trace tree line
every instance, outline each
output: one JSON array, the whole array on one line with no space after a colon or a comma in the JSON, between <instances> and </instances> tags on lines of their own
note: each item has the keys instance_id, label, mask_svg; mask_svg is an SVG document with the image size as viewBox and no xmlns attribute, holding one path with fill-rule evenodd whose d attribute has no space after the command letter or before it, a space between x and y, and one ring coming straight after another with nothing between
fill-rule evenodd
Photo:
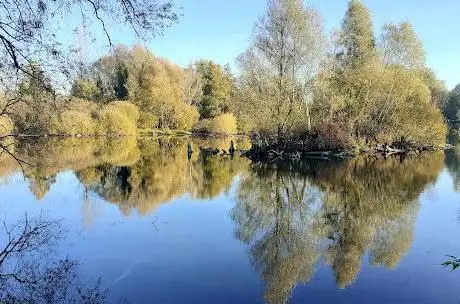
<instances>
[{"instance_id":1,"label":"tree line","mask_svg":"<svg viewBox=\"0 0 460 304\"><path fill-rule=\"evenodd\" d=\"M350 1L340 29L326 36L321 18L315 9L304 6L303 1L295 0L274 0L269 2L268 11L256 24L251 46L239 59L242 71L239 80L239 98L241 103L250 105L252 111L245 109L246 118L265 144L278 144L292 141L307 145L343 148L351 146L366 146L372 143L390 143L401 140L412 141L422 144L441 144L445 142L447 129L442 113L446 102L447 88L426 65L423 45L410 23L385 24L378 39L374 32L370 11L361 1L355 0Z\"/></svg>"},{"instance_id":2,"label":"tree line","mask_svg":"<svg viewBox=\"0 0 460 304\"><path fill-rule=\"evenodd\" d=\"M207 60L201 60L184 69L162 58L157 57L145 47L137 45L130 48L121 45L114 48L114 53L101 58L89 66L82 67L78 76L73 82L69 96L57 94L51 86L51 82L39 65L32 63L25 68L31 71L32 76L26 75L18 87L18 93L24 101L10 107L11 114L2 118L5 122L5 132L65 135L135 135L138 129L165 129L207 132L211 130L220 133L236 134L236 119L229 109L232 94L233 78L230 69ZM50 90L45 90L42 86L47 86Z\"/></svg>"},{"instance_id":3,"label":"tree line","mask_svg":"<svg viewBox=\"0 0 460 304\"><path fill-rule=\"evenodd\" d=\"M90 64L77 63L69 95L54 89L46 69L34 61L29 61L22 67L24 71L14 93L4 91L2 102L6 110L1 117L2 134L35 133L95 135L136 134L139 130L166 129L225 134L247 133L267 145L296 143L313 148L331 148L339 149L368 146L377 143L412 142L424 145L440 145L446 141L447 125L458 128L458 87L449 93L443 82L426 65L426 55L421 41L410 22L384 24L379 37L375 34L369 9L359 0L350 0L341 27L327 36L320 13L300 0L269 0L266 12L255 24L249 48L237 58L238 70L233 74L229 67L207 60L200 60L183 68L165 59L155 56L153 52L142 46L115 46L112 52ZM20 98L23 102L10 104L16 98Z\"/></svg>"}]
</instances>

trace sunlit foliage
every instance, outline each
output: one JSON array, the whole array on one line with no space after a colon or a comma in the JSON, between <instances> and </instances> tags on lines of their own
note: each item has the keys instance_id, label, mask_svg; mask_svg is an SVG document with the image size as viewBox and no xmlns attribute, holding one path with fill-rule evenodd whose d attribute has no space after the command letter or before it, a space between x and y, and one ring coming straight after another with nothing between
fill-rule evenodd
<instances>
[{"instance_id":1,"label":"sunlit foliage","mask_svg":"<svg viewBox=\"0 0 460 304\"><path fill-rule=\"evenodd\" d=\"M186 77L184 70L164 59L155 57L153 53L141 46L135 46L129 49L120 45L116 50L116 55L103 57L95 65L95 78L100 79L105 79L106 87L103 91L107 92L103 100L108 100L118 98L127 99L138 107L140 111L140 128L158 128L190 130L199 117L196 107L184 101L184 94ZM115 92L111 92L109 88L115 88Z\"/></svg>"},{"instance_id":2,"label":"sunlit foliage","mask_svg":"<svg viewBox=\"0 0 460 304\"><path fill-rule=\"evenodd\" d=\"M337 54L342 65L346 68L354 69L366 66L366 65L373 64L376 59L377 54L376 45L376 40L373 31L373 25L370 12L366 6L360 0L350 0L348 4L348 8L342 24L342 30L339 35L338 42L339 49Z\"/></svg>"},{"instance_id":3,"label":"sunlit foliage","mask_svg":"<svg viewBox=\"0 0 460 304\"><path fill-rule=\"evenodd\" d=\"M209 119L203 119L198 122L194 127L194 131L201 133L212 133L232 135L236 134L238 129L237 126L237 120L235 116L230 113L225 113L227 114L222 114L213 118Z\"/></svg>"},{"instance_id":4,"label":"sunlit foliage","mask_svg":"<svg viewBox=\"0 0 460 304\"><path fill-rule=\"evenodd\" d=\"M135 135L137 132L137 125L139 118L139 111L136 106L131 103L122 101L115 101L101 107L94 102L82 100L75 100L66 105L66 109L60 113L56 113L52 118L48 128L48 132L54 135L81 135L85 136L90 135Z\"/></svg>"},{"instance_id":5,"label":"sunlit foliage","mask_svg":"<svg viewBox=\"0 0 460 304\"><path fill-rule=\"evenodd\" d=\"M238 87L240 91L237 97L241 109L234 111L247 123L249 114L254 121L253 127L255 131L266 130L280 137L291 129L300 120L310 128L309 104L311 97L311 82L319 68L319 64L324 53L324 36L322 22L318 12L312 8L307 7L299 0L274 0L268 2L268 7L266 12L256 24L250 48L238 58L241 71Z\"/></svg>"},{"instance_id":6,"label":"sunlit foliage","mask_svg":"<svg viewBox=\"0 0 460 304\"><path fill-rule=\"evenodd\" d=\"M88 100L96 100L101 97L99 89L95 83L89 80L86 80L82 79L84 80L79 80L74 83L71 90L71 95L80 98Z\"/></svg>"},{"instance_id":7,"label":"sunlit foliage","mask_svg":"<svg viewBox=\"0 0 460 304\"><path fill-rule=\"evenodd\" d=\"M364 68L349 70L345 73L326 75L320 80L324 83L319 84L313 109L319 113L317 123L329 121L337 123L345 130L356 138L363 138L368 141L379 142L392 142L403 138L423 144L444 144L447 130L441 113L437 107L430 103L430 91L424 83L415 72L411 72L397 66L390 67L385 69L380 67L369 66Z\"/></svg>"},{"instance_id":8,"label":"sunlit foliage","mask_svg":"<svg viewBox=\"0 0 460 304\"><path fill-rule=\"evenodd\" d=\"M211 61L201 60L195 64L196 66L196 72L201 82L202 87L201 90L201 100L197 104L201 119L210 119L220 115L228 111L230 104L231 93L233 81L231 73L228 67L224 69L219 65Z\"/></svg>"},{"instance_id":9,"label":"sunlit foliage","mask_svg":"<svg viewBox=\"0 0 460 304\"><path fill-rule=\"evenodd\" d=\"M72 135L83 134L97 134L97 127L95 119L92 118L90 113L85 112L81 111L69 110L61 113L59 117L54 118L51 124L50 129L50 133L59 135L60 134Z\"/></svg>"},{"instance_id":10,"label":"sunlit foliage","mask_svg":"<svg viewBox=\"0 0 460 304\"><path fill-rule=\"evenodd\" d=\"M381 45L383 61L384 65L400 65L407 69L421 69L425 67L425 53L422 42L417 36L411 24L407 22L403 22L397 25L391 24L384 25L382 32Z\"/></svg>"},{"instance_id":11,"label":"sunlit foliage","mask_svg":"<svg viewBox=\"0 0 460 304\"><path fill-rule=\"evenodd\" d=\"M3 137L8 135L12 135L14 132L14 126L13 122L8 116L4 115L5 116L0 116L0 137Z\"/></svg>"},{"instance_id":12,"label":"sunlit foliage","mask_svg":"<svg viewBox=\"0 0 460 304\"><path fill-rule=\"evenodd\" d=\"M126 116L121 113L114 107L106 106L101 110L100 115L100 129L102 134L117 135L127 134L132 135L136 135L136 125Z\"/></svg>"},{"instance_id":13,"label":"sunlit foliage","mask_svg":"<svg viewBox=\"0 0 460 304\"><path fill-rule=\"evenodd\" d=\"M442 145L445 141L447 129L440 109L445 102L445 87L425 65L425 55L422 44L411 24L405 22L397 25L387 24L382 31L381 42L375 38L371 13L360 0L350 0L340 31L333 36L328 51L321 47L321 21L314 10L303 7L300 2L292 0L269 1L267 13L256 25L256 34L253 39L253 46L239 58L242 71L238 81L239 90L235 95L236 113L242 127L256 132L264 139L278 138L278 143L299 138L303 133L305 137L311 137L310 131L327 129L332 124L349 136L356 147L372 145L378 143L390 143L403 140L423 145ZM293 47L299 44L309 47L304 52ZM320 149L310 142L311 149ZM290 56L287 51L294 51Z\"/></svg>"},{"instance_id":14,"label":"sunlit foliage","mask_svg":"<svg viewBox=\"0 0 460 304\"><path fill-rule=\"evenodd\" d=\"M341 37L338 41L339 53L333 53L333 63L330 71L324 71L317 77L313 112L318 113L316 125L328 121L338 124L358 142L385 142L389 143L403 139L425 145L444 144L447 130L441 113L433 99L435 95L434 89L425 77L426 73L422 72L424 59L422 46L409 24L403 24L399 27L387 25L383 37L383 63L378 60L369 12L360 1L351 1L345 18Z\"/></svg>"}]
</instances>

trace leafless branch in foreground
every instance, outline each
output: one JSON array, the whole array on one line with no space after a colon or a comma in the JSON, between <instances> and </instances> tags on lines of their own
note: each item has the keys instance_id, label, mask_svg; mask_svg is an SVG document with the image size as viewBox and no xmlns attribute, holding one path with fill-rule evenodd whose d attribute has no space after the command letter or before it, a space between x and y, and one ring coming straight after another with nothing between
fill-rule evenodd
<instances>
[{"instance_id":1,"label":"leafless branch in foreground","mask_svg":"<svg viewBox=\"0 0 460 304\"><path fill-rule=\"evenodd\" d=\"M100 279L93 287L82 286L78 280L78 262L69 258L53 260L52 250L64 236L61 220L50 220L42 214L31 219L26 213L23 218L15 224L10 225L4 220L0 222L0 239L5 240L5 244L0 247L0 303L89 303L93 304L104 303L108 291L103 289Z\"/></svg>"}]
</instances>

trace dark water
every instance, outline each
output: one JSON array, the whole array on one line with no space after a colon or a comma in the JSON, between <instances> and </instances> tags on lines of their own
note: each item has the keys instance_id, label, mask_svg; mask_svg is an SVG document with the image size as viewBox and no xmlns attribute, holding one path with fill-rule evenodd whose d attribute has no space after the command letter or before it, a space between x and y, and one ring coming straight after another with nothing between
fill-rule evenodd
<instances>
[{"instance_id":1,"label":"dark water","mask_svg":"<svg viewBox=\"0 0 460 304\"><path fill-rule=\"evenodd\" d=\"M206 140L138 139L120 140L52 140L14 145L14 153L23 163L23 173L17 162L3 153L0 164L0 217L6 225L0 225L0 251L7 245L9 227L16 227L19 234L25 219L62 220L46 233L63 232L54 242L39 244L34 250L14 256L2 266L0 253L0 269L3 274L16 271L27 276L31 272L20 269L52 269L63 259L75 262L71 280L61 277L45 282L50 290L65 289L78 283L103 293L107 289L106 302L111 303L409 303L460 303L460 273L440 266L447 254L460 255L460 152L425 154L410 158L377 159L368 157L344 162L311 161L307 163L270 165L252 164L246 159L200 153L198 147L216 147L228 149L230 140ZM9 277L0 276L0 299L26 297L25 292L43 302L42 294ZM54 302L68 302L67 296L48 296ZM191 143L195 151L189 160L187 156L187 143ZM59 272L37 272L47 277ZM242 148L248 144L238 140L237 144Z\"/></svg>"}]
</instances>

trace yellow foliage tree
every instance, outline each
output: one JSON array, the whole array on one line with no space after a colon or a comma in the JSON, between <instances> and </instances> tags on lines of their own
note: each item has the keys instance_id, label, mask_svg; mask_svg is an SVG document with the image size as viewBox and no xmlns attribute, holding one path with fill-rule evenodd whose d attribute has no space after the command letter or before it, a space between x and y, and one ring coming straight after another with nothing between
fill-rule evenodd
<instances>
[{"instance_id":1,"label":"yellow foliage tree","mask_svg":"<svg viewBox=\"0 0 460 304\"><path fill-rule=\"evenodd\" d=\"M8 135L12 135L12 134L14 130L14 125L12 120L6 115L2 115L1 117L0 115L0 137L3 137Z\"/></svg>"},{"instance_id":2,"label":"yellow foliage tree","mask_svg":"<svg viewBox=\"0 0 460 304\"><path fill-rule=\"evenodd\" d=\"M58 135L92 135L96 133L96 121L91 117L90 113L80 111L72 110L68 110L61 113L60 117L56 117L52 120L50 128L50 133Z\"/></svg>"},{"instance_id":3,"label":"yellow foliage tree","mask_svg":"<svg viewBox=\"0 0 460 304\"><path fill-rule=\"evenodd\" d=\"M136 124L127 116L122 113L114 106L106 106L100 111L99 125L99 129L102 134L113 135L136 135Z\"/></svg>"},{"instance_id":4,"label":"yellow foliage tree","mask_svg":"<svg viewBox=\"0 0 460 304\"><path fill-rule=\"evenodd\" d=\"M180 67L164 59L155 57L153 53L141 46L135 46L129 50L125 50L127 59L123 59L127 70L128 76L127 86L129 99L141 109L141 127L191 130L199 117L197 109L192 105L188 104L184 101L185 73Z\"/></svg>"}]
</instances>

